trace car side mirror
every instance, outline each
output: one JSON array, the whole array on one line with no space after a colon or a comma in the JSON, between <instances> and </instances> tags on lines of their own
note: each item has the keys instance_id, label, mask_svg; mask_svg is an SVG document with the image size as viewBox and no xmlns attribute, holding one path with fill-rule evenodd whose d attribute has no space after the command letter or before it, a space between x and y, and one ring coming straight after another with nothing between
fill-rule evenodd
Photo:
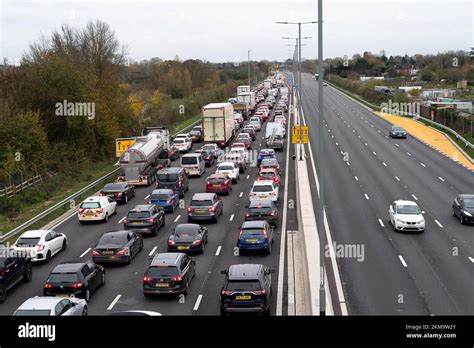
<instances>
[{"instance_id":1,"label":"car side mirror","mask_svg":"<svg viewBox=\"0 0 474 348\"><path fill-rule=\"evenodd\" d=\"M425 211L420 212L423 214L425 214Z\"/></svg>"},{"instance_id":2,"label":"car side mirror","mask_svg":"<svg viewBox=\"0 0 474 348\"><path fill-rule=\"evenodd\" d=\"M221 270L220 273L226 275L228 274L228 271L226 270Z\"/></svg>"}]
</instances>

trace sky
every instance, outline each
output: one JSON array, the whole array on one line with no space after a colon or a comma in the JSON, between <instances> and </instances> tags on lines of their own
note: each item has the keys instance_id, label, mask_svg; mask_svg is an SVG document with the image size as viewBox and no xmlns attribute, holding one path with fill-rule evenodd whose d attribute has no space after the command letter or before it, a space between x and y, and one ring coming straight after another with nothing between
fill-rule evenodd
<instances>
[{"instance_id":1,"label":"sky","mask_svg":"<svg viewBox=\"0 0 474 348\"><path fill-rule=\"evenodd\" d=\"M81 28L90 20L99 19L108 23L115 32L119 41L126 46L129 58L136 61L154 58L173 59L177 54L181 60L200 59L213 62L246 61L249 48L251 60L283 60L292 56L291 51L295 42L281 37L297 37L298 25L278 25L275 21L301 22L317 20L317 1L248 1L202 1L196 0L178 1L144 0L139 1L107 0L94 1L90 0L69 1L59 0L0 0L0 59L6 57L10 63L18 62L31 43L36 42L43 36L47 37L64 23ZM474 44L473 13L473 0L452 1L424 0L324 0L323 17L323 46L324 57L349 56L366 51L377 53L384 49L387 56L419 53L424 54L455 50L469 50ZM302 25L302 36L312 37L303 41L302 58L317 58L317 24Z\"/></svg>"}]
</instances>

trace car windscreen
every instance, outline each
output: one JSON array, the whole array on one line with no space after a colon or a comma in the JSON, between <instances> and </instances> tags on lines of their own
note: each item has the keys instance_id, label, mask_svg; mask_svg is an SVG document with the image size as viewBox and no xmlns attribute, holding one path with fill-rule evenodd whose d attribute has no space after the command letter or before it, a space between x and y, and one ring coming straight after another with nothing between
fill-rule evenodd
<instances>
[{"instance_id":1,"label":"car windscreen","mask_svg":"<svg viewBox=\"0 0 474 348\"><path fill-rule=\"evenodd\" d=\"M234 281L230 280L227 282L226 289L228 291L251 291L260 290L261 286L260 287L260 282L257 280L247 280L249 281L242 280Z\"/></svg>"},{"instance_id":2,"label":"car windscreen","mask_svg":"<svg viewBox=\"0 0 474 348\"><path fill-rule=\"evenodd\" d=\"M190 205L193 206L212 206L213 204L211 200L192 200Z\"/></svg>"},{"instance_id":3,"label":"car windscreen","mask_svg":"<svg viewBox=\"0 0 474 348\"><path fill-rule=\"evenodd\" d=\"M393 127L392 129L395 131L405 131L404 128L398 127Z\"/></svg>"},{"instance_id":4,"label":"car windscreen","mask_svg":"<svg viewBox=\"0 0 474 348\"><path fill-rule=\"evenodd\" d=\"M102 246L107 245L124 246L127 242L127 235L123 233L119 234L106 234L102 236L98 244L98 245Z\"/></svg>"},{"instance_id":5,"label":"car windscreen","mask_svg":"<svg viewBox=\"0 0 474 348\"><path fill-rule=\"evenodd\" d=\"M277 160L273 159L264 159L262 162L262 166L277 166L278 164Z\"/></svg>"},{"instance_id":6,"label":"car windscreen","mask_svg":"<svg viewBox=\"0 0 474 348\"><path fill-rule=\"evenodd\" d=\"M272 212L272 209L269 207L250 207L249 209L252 214L268 214Z\"/></svg>"},{"instance_id":7,"label":"car windscreen","mask_svg":"<svg viewBox=\"0 0 474 348\"><path fill-rule=\"evenodd\" d=\"M131 211L127 213L127 218L149 218L150 216L150 212L146 211Z\"/></svg>"},{"instance_id":8,"label":"car windscreen","mask_svg":"<svg viewBox=\"0 0 474 348\"><path fill-rule=\"evenodd\" d=\"M40 240L40 238L30 238L22 237L20 238L19 238L16 244L19 245L28 245L32 246L37 245L37 244Z\"/></svg>"},{"instance_id":9,"label":"car windscreen","mask_svg":"<svg viewBox=\"0 0 474 348\"><path fill-rule=\"evenodd\" d=\"M195 236L199 234L199 233L198 229L194 228L184 228L182 229L176 229L175 234L175 236L179 238L184 237Z\"/></svg>"},{"instance_id":10,"label":"car windscreen","mask_svg":"<svg viewBox=\"0 0 474 348\"><path fill-rule=\"evenodd\" d=\"M185 143L185 140L183 139L176 139L172 142L175 144L181 144Z\"/></svg>"},{"instance_id":11,"label":"car windscreen","mask_svg":"<svg viewBox=\"0 0 474 348\"><path fill-rule=\"evenodd\" d=\"M252 192L271 192L273 191L273 187L270 185L258 185L253 187Z\"/></svg>"},{"instance_id":12,"label":"car windscreen","mask_svg":"<svg viewBox=\"0 0 474 348\"><path fill-rule=\"evenodd\" d=\"M221 165L223 166L219 166L218 169L220 171L224 170L225 171L230 171L228 170L232 171L234 168L231 166L225 165Z\"/></svg>"},{"instance_id":13,"label":"car windscreen","mask_svg":"<svg viewBox=\"0 0 474 348\"><path fill-rule=\"evenodd\" d=\"M159 182L176 182L178 179L178 175L176 174L158 174L158 178Z\"/></svg>"},{"instance_id":14,"label":"car windscreen","mask_svg":"<svg viewBox=\"0 0 474 348\"><path fill-rule=\"evenodd\" d=\"M147 275L154 278L167 277L171 277L179 275L179 273L177 267L173 266L168 266L166 267L150 267L148 270Z\"/></svg>"},{"instance_id":15,"label":"car windscreen","mask_svg":"<svg viewBox=\"0 0 474 348\"><path fill-rule=\"evenodd\" d=\"M214 151L215 149L215 147L211 145L211 146L206 145L202 147L203 150Z\"/></svg>"},{"instance_id":16,"label":"car windscreen","mask_svg":"<svg viewBox=\"0 0 474 348\"><path fill-rule=\"evenodd\" d=\"M17 310L14 315L17 316L50 316L50 310L48 309L39 309L23 310L19 309L21 310Z\"/></svg>"},{"instance_id":17,"label":"car windscreen","mask_svg":"<svg viewBox=\"0 0 474 348\"><path fill-rule=\"evenodd\" d=\"M208 181L212 184L219 184L224 182L225 180L225 178L220 177L216 177L214 178L209 178Z\"/></svg>"},{"instance_id":18,"label":"car windscreen","mask_svg":"<svg viewBox=\"0 0 474 348\"><path fill-rule=\"evenodd\" d=\"M262 173L258 176L265 178L270 179L274 177L275 175L276 174L269 172L271 173Z\"/></svg>"},{"instance_id":19,"label":"car windscreen","mask_svg":"<svg viewBox=\"0 0 474 348\"><path fill-rule=\"evenodd\" d=\"M100 208L100 203L98 202L83 202L82 204L81 202L80 208L85 209L93 209Z\"/></svg>"},{"instance_id":20,"label":"car windscreen","mask_svg":"<svg viewBox=\"0 0 474 348\"><path fill-rule=\"evenodd\" d=\"M259 228L250 228L248 229L243 229L241 235L245 236L256 235L262 235L263 233L263 229Z\"/></svg>"},{"instance_id":21,"label":"car windscreen","mask_svg":"<svg viewBox=\"0 0 474 348\"><path fill-rule=\"evenodd\" d=\"M153 194L150 196L150 200L167 200L170 196L167 194L159 193L161 194Z\"/></svg>"},{"instance_id":22,"label":"car windscreen","mask_svg":"<svg viewBox=\"0 0 474 348\"><path fill-rule=\"evenodd\" d=\"M48 282L53 283L75 283L78 281L78 277L76 273L53 273L48 277Z\"/></svg>"},{"instance_id":23,"label":"car windscreen","mask_svg":"<svg viewBox=\"0 0 474 348\"><path fill-rule=\"evenodd\" d=\"M414 205L401 205L397 206L397 213L400 214L404 214L413 215L420 214L420 211L418 207Z\"/></svg>"},{"instance_id":24,"label":"car windscreen","mask_svg":"<svg viewBox=\"0 0 474 348\"><path fill-rule=\"evenodd\" d=\"M182 165L194 165L198 163L197 157L193 156L189 156L191 157L182 157L181 162Z\"/></svg>"},{"instance_id":25,"label":"car windscreen","mask_svg":"<svg viewBox=\"0 0 474 348\"><path fill-rule=\"evenodd\" d=\"M110 183L105 185L103 190L106 191L122 191L124 187L122 184Z\"/></svg>"},{"instance_id":26,"label":"car windscreen","mask_svg":"<svg viewBox=\"0 0 474 348\"><path fill-rule=\"evenodd\" d=\"M464 199L464 208L474 208L474 199Z\"/></svg>"}]
</instances>

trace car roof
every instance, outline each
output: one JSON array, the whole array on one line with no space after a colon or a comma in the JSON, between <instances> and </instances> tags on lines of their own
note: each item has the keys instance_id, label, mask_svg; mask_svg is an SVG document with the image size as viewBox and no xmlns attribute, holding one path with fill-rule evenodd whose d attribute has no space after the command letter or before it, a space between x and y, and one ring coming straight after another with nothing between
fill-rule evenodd
<instances>
[{"instance_id":1,"label":"car roof","mask_svg":"<svg viewBox=\"0 0 474 348\"><path fill-rule=\"evenodd\" d=\"M182 157L192 157L201 156L201 154L199 153L190 153L182 155Z\"/></svg>"},{"instance_id":2,"label":"car roof","mask_svg":"<svg viewBox=\"0 0 474 348\"><path fill-rule=\"evenodd\" d=\"M167 168L159 169L158 174L173 174L178 172L184 169L180 167L169 167Z\"/></svg>"},{"instance_id":3,"label":"car roof","mask_svg":"<svg viewBox=\"0 0 474 348\"><path fill-rule=\"evenodd\" d=\"M39 238L52 230L31 230L24 232L21 236L21 237L26 238Z\"/></svg>"},{"instance_id":4,"label":"car roof","mask_svg":"<svg viewBox=\"0 0 474 348\"><path fill-rule=\"evenodd\" d=\"M276 173L276 169L271 167L267 168L262 168L260 171L260 173Z\"/></svg>"},{"instance_id":5,"label":"car roof","mask_svg":"<svg viewBox=\"0 0 474 348\"><path fill-rule=\"evenodd\" d=\"M192 198L192 200L208 200L212 199L215 195L215 193L195 193Z\"/></svg>"},{"instance_id":6,"label":"car roof","mask_svg":"<svg viewBox=\"0 0 474 348\"><path fill-rule=\"evenodd\" d=\"M141 205L136 205L129 211L147 211L151 210L154 205L152 204L139 204Z\"/></svg>"},{"instance_id":7,"label":"car roof","mask_svg":"<svg viewBox=\"0 0 474 348\"><path fill-rule=\"evenodd\" d=\"M409 205L418 206L416 202L407 200L398 200L394 202L397 205Z\"/></svg>"},{"instance_id":8,"label":"car roof","mask_svg":"<svg viewBox=\"0 0 474 348\"><path fill-rule=\"evenodd\" d=\"M231 280L236 280L257 278L263 267L263 265L259 264L238 264L236 265L232 265L229 267L228 274L228 279Z\"/></svg>"},{"instance_id":9,"label":"car roof","mask_svg":"<svg viewBox=\"0 0 474 348\"><path fill-rule=\"evenodd\" d=\"M59 264L53 269L52 273L72 272L76 272L80 271L82 267L87 263L83 261L71 261L69 262L64 262Z\"/></svg>"},{"instance_id":10,"label":"car roof","mask_svg":"<svg viewBox=\"0 0 474 348\"><path fill-rule=\"evenodd\" d=\"M263 148L265 149L261 149L260 152L261 153L275 153L275 150L273 149Z\"/></svg>"},{"instance_id":11,"label":"car roof","mask_svg":"<svg viewBox=\"0 0 474 348\"><path fill-rule=\"evenodd\" d=\"M153 258L150 264L150 266L169 265L175 265L177 264L177 260L182 257L183 253L157 253Z\"/></svg>"},{"instance_id":12,"label":"car roof","mask_svg":"<svg viewBox=\"0 0 474 348\"><path fill-rule=\"evenodd\" d=\"M229 176L226 174L214 173L212 174L208 177L208 179L211 178L225 178Z\"/></svg>"},{"instance_id":13,"label":"car roof","mask_svg":"<svg viewBox=\"0 0 474 348\"><path fill-rule=\"evenodd\" d=\"M175 227L175 231L180 231L199 230L200 226L199 224L189 223L183 223L181 224L180 224Z\"/></svg>"},{"instance_id":14,"label":"car roof","mask_svg":"<svg viewBox=\"0 0 474 348\"><path fill-rule=\"evenodd\" d=\"M278 160L275 158L265 158L261 161L264 162L277 162L278 164Z\"/></svg>"},{"instance_id":15,"label":"car roof","mask_svg":"<svg viewBox=\"0 0 474 348\"><path fill-rule=\"evenodd\" d=\"M459 198L460 197L464 199L468 198L470 199L474 199L474 194L459 194Z\"/></svg>"},{"instance_id":16,"label":"car roof","mask_svg":"<svg viewBox=\"0 0 474 348\"><path fill-rule=\"evenodd\" d=\"M175 192L171 189L156 189L152 191L151 195L158 194L172 194Z\"/></svg>"},{"instance_id":17,"label":"car roof","mask_svg":"<svg viewBox=\"0 0 474 348\"><path fill-rule=\"evenodd\" d=\"M132 231L128 230L117 230L115 231L108 231L102 234L102 236L107 235L113 235L111 236L118 235L126 235Z\"/></svg>"},{"instance_id":18,"label":"car roof","mask_svg":"<svg viewBox=\"0 0 474 348\"><path fill-rule=\"evenodd\" d=\"M35 296L37 297L32 297L28 299L19 306L17 310L31 309L36 310L49 310L54 309L57 304L58 303L64 299L64 298L59 297L47 296Z\"/></svg>"},{"instance_id":19,"label":"car roof","mask_svg":"<svg viewBox=\"0 0 474 348\"><path fill-rule=\"evenodd\" d=\"M254 181L253 187L254 186L262 186L273 185L274 181L272 180L258 180Z\"/></svg>"},{"instance_id":20,"label":"car roof","mask_svg":"<svg viewBox=\"0 0 474 348\"><path fill-rule=\"evenodd\" d=\"M91 196L87 198L81 203L88 202L99 202L105 199L107 197L101 196Z\"/></svg>"},{"instance_id":21,"label":"car roof","mask_svg":"<svg viewBox=\"0 0 474 348\"><path fill-rule=\"evenodd\" d=\"M266 226L266 221L260 220L257 220L253 221L247 221L243 222L241 227L242 229L253 228L262 228Z\"/></svg>"},{"instance_id":22,"label":"car roof","mask_svg":"<svg viewBox=\"0 0 474 348\"><path fill-rule=\"evenodd\" d=\"M221 162L218 166L217 168L221 167L219 166L227 165L234 166L234 162Z\"/></svg>"},{"instance_id":23,"label":"car roof","mask_svg":"<svg viewBox=\"0 0 474 348\"><path fill-rule=\"evenodd\" d=\"M267 199L261 199L263 200L256 199L258 200L254 200L250 201L249 206L249 208L252 208L262 206L271 206L273 205L271 200Z\"/></svg>"}]
</instances>

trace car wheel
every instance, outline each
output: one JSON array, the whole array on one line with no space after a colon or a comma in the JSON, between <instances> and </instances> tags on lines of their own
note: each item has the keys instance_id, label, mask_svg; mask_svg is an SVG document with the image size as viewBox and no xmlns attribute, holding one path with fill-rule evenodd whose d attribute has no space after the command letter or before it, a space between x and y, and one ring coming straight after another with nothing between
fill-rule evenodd
<instances>
[{"instance_id":1,"label":"car wheel","mask_svg":"<svg viewBox=\"0 0 474 348\"><path fill-rule=\"evenodd\" d=\"M87 306L84 306L82 313L82 316L87 316L88 315L88 311Z\"/></svg>"},{"instance_id":2,"label":"car wheel","mask_svg":"<svg viewBox=\"0 0 474 348\"><path fill-rule=\"evenodd\" d=\"M90 290L91 289L87 288L86 291L84 298L86 301L87 302L91 301L90 300L90 293L91 295Z\"/></svg>"},{"instance_id":3,"label":"car wheel","mask_svg":"<svg viewBox=\"0 0 474 348\"><path fill-rule=\"evenodd\" d=\"M32 278L32 266L29 262L26 266L26 268L23 277L23 281L26 282L30 282Z\"/></svg>"},{"instance_id":4,"label":"car wheel","mask_svg":"<svg viewBox=\"0 0 474 348\"><path fill-rule=\"evenodd\" d=\"M142 251L143 249L143 239L140 244L139 251Z\"/></svg>"},{"instance_id":5,"label":"car wheel","mask_svg":"<svg viewBox=\"0 0 474 348\"><path fill-rule=\"evenodd\" d=\"M104 271L101 276L101 286L105 285L106 280L106 276Z\"/></svg>"},{"instance_id":6,"label":"car wheel","mask_svg":"<svg viewBox=\"0 0 474 348\"><path fill-rule=\"evenodd\" d=\"M67 242L65 238L63 241L61 250L63 251L67 249Z\"/></svg>"},{"instance_id":7,"label":"car wheel","mask_svg":"<svg viewBox=\"0 0 474 348\"><path fill-rule=\"evenodd\" d=\"M107 212L103 221L106 222L108 222L109 217Z\"/></svg>"},{"instance_id":8,"label":"car wheel","mask_svg":"<svg viewBox=\"0 0 474 348\"><path fill-rule=\"evenodd\" d=\"M203 254L205 250L205 244L204 239L201 244L201 246L200 253Z\"/></svg>"},{"instance_id":9,"label":"car wheel","mask_svg":"<svg viewBox=\"0 0 474 348\"><path fill-rule=\"evenodd\" d=\"M46 262L48 263L50 262L52 257L51 252L52 251L48 251L46 257Z\"/></svg>"},{"instance_id":10,"label":"car wheel","mask_svg":"<svg viewBox=\"0 0 474 348\"><path fill-rule=\"evenodd\" d=\"M131 256L132 255L128 256L126 260L126 264L131 264L132 262L132 257Z\"/></svg>"},{"instance_id":11,"label":"car wheel","mask_svg":"<svg viewBox=\"0 0 474 348\"><path fill-rule=\"evenodd\" d=\"M272 250L272 244L270 243L266 251L268 253L266 254L271 254Z\"/></svg>"},{"instance_id":12,"label":"car wheel","mask_svg":"<svg viewBox=\"0 0 474 348\"><path fill-rule=\"evenodd\" d=\"M125 195L124 202L126 205L128 202L128 195Z\"/></svg>"},{"instance_id":13,"label":"car wheel","mask_svg":"<svg viewBox=\"0 0 474 348\"><path fill-rule=\"evenodd\" d=\"M163 215L162 222L161 228L162 227L166 226L165 225L165 218Z\"/></svg>"},{"instance_id":14,"label":"car wheel","mask_svg":"<svg viewBox=\"0 0 474 348\"><path fill-rule=\"evenodd\" d=\"M4 303L6 299L6 290L4 286L0 286L0 303Z\"/></svg>"},{"instance_id":15,"label":"car wheel","mask_svg":"<svg viewBox=\"0 0 474 348\"><path fill-rule=\"evenodd\" d=\"M462 212L459 216L459 220L461 224L464 224L465 222L464 215L463 217Z\"/></svg>"}]
</instances>

